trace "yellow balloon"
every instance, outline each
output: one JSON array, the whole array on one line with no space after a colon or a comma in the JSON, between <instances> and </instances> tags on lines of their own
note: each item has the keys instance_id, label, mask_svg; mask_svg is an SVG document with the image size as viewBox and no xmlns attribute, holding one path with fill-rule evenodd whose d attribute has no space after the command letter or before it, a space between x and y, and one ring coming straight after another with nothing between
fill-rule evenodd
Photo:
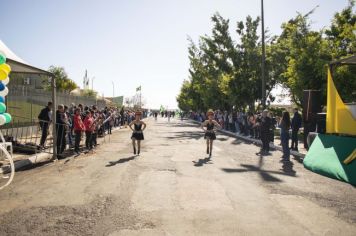
<instances>
[{"instance_id":1,"label":"yellow balloon","mask_svg":"<svg viewBox=\"0 0 356 236\"><path fill-rule=\"evenodd\" d=\"M9 74L11 71L11 67L7 64L1 64L0 67L0 71L1 69L4 70Z\"/></svg>"},{"instance_id":2,"label":"yellow balloon","mask_svg":"<svg viewBox=\"0 0 356 236\"><path fill-rule=\"evenodd\" d=\"M3 69L0 68L0 80L5 80L8 76L8 72Z\"/></svg>"}]
</instances>

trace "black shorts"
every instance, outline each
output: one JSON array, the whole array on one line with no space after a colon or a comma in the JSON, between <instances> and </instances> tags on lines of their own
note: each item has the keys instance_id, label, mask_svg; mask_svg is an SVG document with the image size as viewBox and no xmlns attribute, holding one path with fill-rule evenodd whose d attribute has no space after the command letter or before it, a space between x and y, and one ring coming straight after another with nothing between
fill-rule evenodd
<instances>
[{"instance_id":1,"label":"black shorts","mask_svg":"<svg viewBox=\"0 0 356 236\"><path fill-rule=\"evenodd\" d=\"M131 138L131 139L140 140L144 140L144 136L142 132L133 132Z\"/></svg>"},{"instance_id":2,"label":"black shorts","mask_svg":"<svg viewBox=\"0 0 356 236\"><path fill-rule=\"evenodd\" d=\"M204 139L215 140L216 139L216 135L215 132L206 132L204 136Z\"/></svg>"}]
</instances>

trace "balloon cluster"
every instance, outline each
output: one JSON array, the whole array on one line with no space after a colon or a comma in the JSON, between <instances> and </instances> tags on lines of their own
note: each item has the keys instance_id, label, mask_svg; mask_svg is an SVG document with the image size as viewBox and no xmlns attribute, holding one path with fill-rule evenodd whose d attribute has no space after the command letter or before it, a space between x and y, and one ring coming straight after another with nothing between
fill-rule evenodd
<instances>
[{"instance_id":1,"label":"balloon cluster","mask_svg":"<svg viewBox=\"0 0 356 236\"><path fill-rule=\"evenodd\" d=\"M5 98L7 95L9 91L7 87L6 86L9 82L9 78L8 76L11 70L10 66L6 63L6 57L4 53L0 51L0 125L3 125L11 122L11 116L9 113L5 113L6 111Z\"/></svg>"}]
</instances>

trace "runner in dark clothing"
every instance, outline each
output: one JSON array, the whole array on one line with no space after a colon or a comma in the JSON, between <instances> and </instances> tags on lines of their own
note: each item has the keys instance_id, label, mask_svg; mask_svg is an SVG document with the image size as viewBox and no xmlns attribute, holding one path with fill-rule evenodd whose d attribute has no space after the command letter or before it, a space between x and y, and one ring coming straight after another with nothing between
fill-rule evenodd
<instances>
[{"instance_id":1,"label":"runner in dark clothing","mask_svg":"<svg viewBox=\"0 0 356 236\"><path fill-rule=\"evenodd\" d=\"M208 120L206 120L202 123L201 127L205 133L204 137L207 141L207 154L209 154L209 159L212 155L212 152L213 142L216 138L216 135L214 129L218 128L222 128L221 127L214 119L213 121L214 116L214 112L211 110L210 110L207 112ZM204 128L205 127L207 128Z\"/></svg>"},{"instance_id":2,"label":"runner in dark clothing","mask_svg":"<svg viewBox=\"0 0 356 236\"><path fill-rule=\"evenodd\" d=\"M146 123L140 120L141 116L142 116L142 112L138 111L135 114L135 120L130 123L129 126L130 128L133 132L131 137L133 148L134 153L136 156L136 152L139 156L140 154L141 141L145 139L144 138L143 132L146 128ZM136 141L137 143L137 150L136 147ZM134 126L134 128L131 127Z\"/></svg>"}]
</instances>

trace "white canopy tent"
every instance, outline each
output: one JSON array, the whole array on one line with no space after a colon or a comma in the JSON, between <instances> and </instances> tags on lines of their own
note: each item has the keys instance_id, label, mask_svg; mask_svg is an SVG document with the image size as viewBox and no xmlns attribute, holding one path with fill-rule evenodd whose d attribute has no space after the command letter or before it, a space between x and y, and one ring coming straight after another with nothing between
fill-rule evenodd
<instances>
[{"instance_id":1,"label":"white canopy tent","mask_svg":"<svg viewBox=\"0 0 356 236\"><path fill-rule=\"evenodd\" d=\"M47 71L33 66L28 63L19 57L11 50L0 40L0 51L4 53L7 59L6 58L6 63L10 65L11 69L10 77L11 79L11 74L15 73L19 73L36 74L45 75L51 78L52 84L52 101L54 109L56 106L56 94L55 83L56 85L55 79L53 76L53 74ZM56 143L57 138L55 125L54 124L52 127L53 143ZM57 158L57 154L56 145L53 145L53 158L55 159ZM52 123L56 124L56 115L52 116Z\"/></svg>"},{"instance_id":2,"label":"white canopy tent","mask_svg":"<svg viewBox=\"0 0 356 236\"><path fill-rule=\"evenodd\" d=\"M23 73L36 74L40 74L51 75L51 73L45 70L40 69L31 65L18 56L11 50L0 40L0 51L4 53L7 58L7 64L9 64L12 70L11 73Z\"/></svg>"}]
</instances>

